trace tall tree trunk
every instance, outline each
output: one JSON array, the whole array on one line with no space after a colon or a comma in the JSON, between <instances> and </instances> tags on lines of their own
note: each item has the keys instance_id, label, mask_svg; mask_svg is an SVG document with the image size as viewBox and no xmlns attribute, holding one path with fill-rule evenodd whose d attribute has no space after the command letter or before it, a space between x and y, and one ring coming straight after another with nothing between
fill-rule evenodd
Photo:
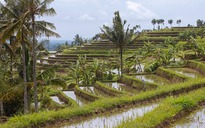
<instances>
[{"instance_id":1,"label":"tall tree trunk","mask_svg":"<svg viewBox=\"0 0 205 128\"><path fill-rule=\"evenodd\" d=\"M13 58L11 54L10 56L10 78L11 82L13 78Z\"/></svg>"},{"instance_id":2,"label":"tall tree trunk","mask_svg":"<svg viewBox=\"0 0 205 128\"><path fill-rule=\"evenodd\" d=\"M35 106L35 111L37 114L38 110L38 96L37 89L36 74L36 48L35 50L36 45L36 41L35 37L36 39L35 34L35 18L34 14L35 16L34 12L32 15L32 22L33 36L33 47L32 45L33 49L32 47L33 51L32 50L33 54L33 75L34 89L34 100L35 104L34 102ZM32 11L33 12L33 9Z\"/></svg>"},{"instance_id":3,"label":"tall tree trunk","mask_svg":"<svg viewBox=\"0 0 205 128\"><path fill-rule=\"evenodd\" d=\"M14 56L10 55L10 78L11 82L13 78L13 57ZM10 47L12 44L13 40L13 36L10 36Z\"/></svg>"},{"instance_id":4,"label":"tall tree trunk","mask_svg":"<svg viewBox=\"0 0 205 128\"><path fill-rule=\"evenodd\" d=\"M27 76L26 67L27 69L26 64L26 57L25 59L26 55L25 56L26 52L25 54L26 50L26 46L24 45L26 45L24 41L23 28L22 30L22 54L23 68L23 73L24 87L24 113L27 114L28 112L28 100L27 95L28 97L27 86Z\"/></svg>"},{"instance_id":5,"label":"tall tree trunk","mask_svg":"<svg viewBox=\"0 0 205 128\"><path fill-rule=\"evenodd\" d=\"M0 106L1 116L5 115L4 114L4 110L3 103L2 99L0 99Z\"/></svg>"},{"instance_id":6,"label":"tall tree trunk","mask_svg":"<svg viewBox=\"0 0 205 128\"><path fill-rule=\"evenodd\" d=\"M122 77L123 73L123 47L120 47L120 64L121 72L120 77Z\"/></svg>"}]
</instances>

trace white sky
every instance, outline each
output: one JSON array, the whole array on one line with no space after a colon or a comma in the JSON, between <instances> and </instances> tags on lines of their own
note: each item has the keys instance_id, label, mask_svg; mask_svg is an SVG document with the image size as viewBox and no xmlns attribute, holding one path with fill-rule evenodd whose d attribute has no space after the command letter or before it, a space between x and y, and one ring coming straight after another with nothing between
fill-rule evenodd
<instances>
[{"instance_id":1,"label":"white sky","mask_svg":"<svg viewBox=\"0 0 205 128\"><path fill-rule=\"evenodd\" d=\"M54 23L57 29L56 31L61 35L61 39L65 39L72 40L77 33L84 38L91 38L97 33L101 32L100 28L104 24L108 25L112 25L112 20L115 11L120 11L120 14L123 20L126 19L128 23L132 26L136 25L140 25L142 29L153 29L151 22L152 18L161 19L165 19L165 26L169 26L167 20L174 19L173 26L177 26L176 22L177 18L182 20L181 26L187 26L187 24L196 25L196 20L199 19L205 20L205 10L204 6L205 4L205 0L56 0L50 5L57 11L57 15L53 17L44 17L45 20Z\"/></svg>"}]
</instances>

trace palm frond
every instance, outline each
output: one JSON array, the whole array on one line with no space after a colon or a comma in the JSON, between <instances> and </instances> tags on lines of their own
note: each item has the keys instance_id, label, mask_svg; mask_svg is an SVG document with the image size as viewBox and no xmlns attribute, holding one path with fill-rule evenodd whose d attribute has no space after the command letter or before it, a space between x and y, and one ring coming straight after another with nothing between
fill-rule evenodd
<instances>
[{"instance_id":1,"label":"palm frond","mask_svg":"<svg viewBox=\"0 0 205 128\"><path fill-rule=\"evenodd\" d=\"M50 84L48 85L62 86L60 87L66 88L66 84L67 85L65 81L59 78L55 78L57 79L52 79L50 80Z\"/></svg>"},{"instance_id":2,"label":"palm frond","mask_svg":"<svg viewBox=\"0 0 205 128\"><path fill-rule=\"evenodd\" d=\"M55 72L57 68L57 66L54 66L50 67L43 71L39 74L37 75L37 79L40 80L42 80L46 82L53 78L55 74Z\"/></svg>"}]
</instances>

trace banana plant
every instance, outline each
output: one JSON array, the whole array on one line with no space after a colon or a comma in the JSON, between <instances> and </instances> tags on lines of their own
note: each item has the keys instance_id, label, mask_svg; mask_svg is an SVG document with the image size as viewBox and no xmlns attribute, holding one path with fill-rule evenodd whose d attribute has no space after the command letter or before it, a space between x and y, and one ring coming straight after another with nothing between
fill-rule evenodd
<instances>
[{"instance_id":1,"label":"banana plant","mask_svg":"<svg viewBox=\"0 0 205 128\"><path fill-rule=\"evenodd\" d=\"M71 64L70 68L69 66L69 70L68 75L70 76L75 80L76 84L80 84L81 73L80 62L77 60L76 64L72 63L74 64Z\"/></svg>"},{"instance_id":2,"label":"banana plant","mask_svg":"<svg viewBox=\"0 0 205 128\"><path fill-rule=\"evenodd\" d=\"M195 52L196 57L200 58L204 56L205 52L205 47L201 44L198 42L197 42L195 38L191 37L190 45L192 50Z\"/></svg>"},{"instance_id":3,"label":"banana plant","mask_svg":"<svg viewBox=\"0 0 205 128\"><path fill-rule=\"evenodd\" d=\"M50 90L48 89L55 86L65 88L66 86L66 82L60 78L56 77L55 72L57 70L57 66L53 66L51 67L50 67L44 70L38 74L37 75L37 82L39 86L39 89L41 93L41 101L44 98L46 98L46 94L45 96L44 93L47 94L49 93L46 93L46 90Z\"/></svg>"}]
</instances>

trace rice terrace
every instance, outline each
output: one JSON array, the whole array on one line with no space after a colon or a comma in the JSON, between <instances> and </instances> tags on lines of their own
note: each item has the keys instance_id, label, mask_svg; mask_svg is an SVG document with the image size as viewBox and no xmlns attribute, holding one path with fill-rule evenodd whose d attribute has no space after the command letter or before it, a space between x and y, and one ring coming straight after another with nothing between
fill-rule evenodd
<instances>
[{"instance_id":1,"label":"rice terrace","mask_svg":"<svg viewBox=\"0 0 205 128\"><path fill-rule=\"evenodd\" d=\"M128 10L134 10L140 16L135 18L135 25L130 25L129 20L125 20L126 15L126 11L120 10L113 11L108 15L97 10L94 13L104 14L104 18L111 16L111 22L98 27L95 23L96 19L88 15L78 18L78 25L82 20L86 24L91 24L98 28L99 32L94 34L91 38L83 38L80 34L76 34L72 41L66 41L61 44L54 46L49 45L50 37L57 38L61 36L55 29L59 29L51 22L43 18L58 15L53 6L62 0L0 0L0 108L0 128L78 128L205 128L205 22L200 19L195 19L196 25L182 25L184 19L163 19L153 14L144 6L135 0L131 0L123 1ZM137 22L140 17L144 16L142 21L146 23L145 16L156 16L156 18L148 18L151 28L147 29ZM113 5L120 6L121 1L111 0L109 5ZM69 21L74 23L74 19L66 18L69 25ZM97 3L99 0L91 0L90 4ZM79 27L74 32L83 30ZM81 0L76 1L81 1L84 6L87 5ZM74 5L74 1L70 1L69 3ZM129 12L127 17L132 16ZM106 8L107 6L101 5Z\"/></svg>"}]
</instances>

